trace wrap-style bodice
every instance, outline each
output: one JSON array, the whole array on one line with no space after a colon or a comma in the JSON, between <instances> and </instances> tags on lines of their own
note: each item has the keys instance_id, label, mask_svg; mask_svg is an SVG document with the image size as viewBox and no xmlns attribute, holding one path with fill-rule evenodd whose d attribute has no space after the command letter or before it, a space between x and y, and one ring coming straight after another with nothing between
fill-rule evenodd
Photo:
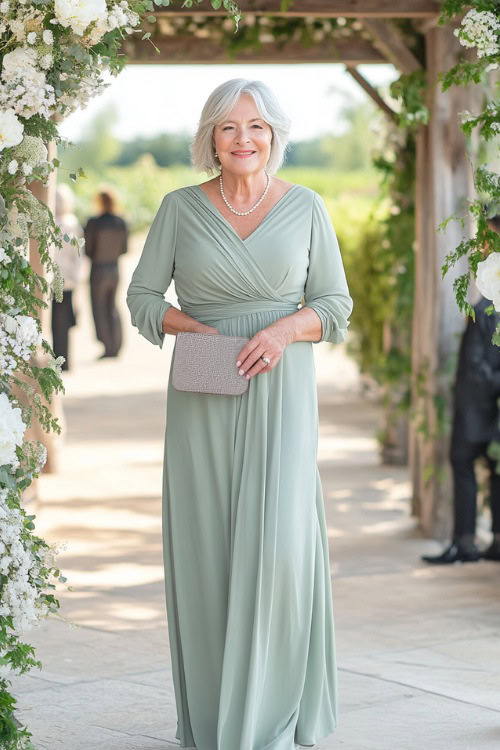
<instances>
[{"instance_id":1,"label":"wrap-style bodice","mask_svg":"<svg viewBox=\"0 0 500 750\"><path fill-rule=\"evenodd\" d=\"M313 191L300 185L293 185L271 209L250 236L243 240L198 185L175 190L165 196L149 232L141 259L134 273L127 294L133 322L148 339L162 346L163 340L162 325L163 315L170 305L163 295L173 278L181 311L200 321L208 323L258 312L271 311L290 314L298 310L304 297L306 305L316 310L322 322L322 340L340 341L344 338L352 305L348 290L336 235L321 197Z\"/></svg>"}]
</instances>

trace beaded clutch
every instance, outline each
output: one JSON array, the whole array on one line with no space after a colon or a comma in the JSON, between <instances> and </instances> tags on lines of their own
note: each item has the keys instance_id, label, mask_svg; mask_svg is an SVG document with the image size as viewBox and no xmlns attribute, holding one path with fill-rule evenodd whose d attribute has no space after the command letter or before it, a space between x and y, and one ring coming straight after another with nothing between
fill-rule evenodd
<instances>
[{"instance_id":1,"label":"beaded clutch","mask_svg":"<svg viewBox=\"0 0 500 750\"><path fill-rule=\"evenodd\" d=\"M249 381L245 376L239 375L236 363L240 351L250 338L239 336L232 336L221 334L181 332L176 335L172 365L172 385L176 390L203 393L226 395L241 395L248 389Z\"/></svg>"}]
</instances>

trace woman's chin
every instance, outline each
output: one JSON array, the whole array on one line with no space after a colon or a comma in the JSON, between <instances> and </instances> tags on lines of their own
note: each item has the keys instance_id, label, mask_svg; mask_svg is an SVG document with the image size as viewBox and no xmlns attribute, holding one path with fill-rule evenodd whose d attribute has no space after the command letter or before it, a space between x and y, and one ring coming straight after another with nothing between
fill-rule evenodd
<instances>
[{"instance_id":1,"label":"woman's chin","mask_svg":"<svg viewBox=\"0 0 500 750\"><path fill-rule=\"evenodd\" d=\"M229 164L223 164L222 166L225 171L233 173L236 175L245 175L259 172L265 169L265 164L260 164L251 158L245 159L232 158Z\"/></svg>"}]
</instances>

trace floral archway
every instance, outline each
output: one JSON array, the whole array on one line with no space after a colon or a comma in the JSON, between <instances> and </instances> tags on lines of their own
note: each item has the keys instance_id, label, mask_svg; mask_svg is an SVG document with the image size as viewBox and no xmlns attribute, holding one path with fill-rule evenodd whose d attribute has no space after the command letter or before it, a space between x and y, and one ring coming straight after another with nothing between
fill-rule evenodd
<instances>
[{"instance_id":1,"label":"floral archway","mask_svg":"<svg viewBox=\"0 0 500 750\"><path fill-rule=\"evenodd\" d=\"M28 729L20 727L14 716L15 700L9 691L9 674L22 674L39 665L31 646L21 643L21 636L48 616L58 616L59 603L55 595L56 584L67 581L57 566L58 545L51 546L35 534L35 516L27 514L22 505L22 494L39 475L48 456L42 441L26 439L26 431L35 419L47 433L61 431L48 406L54 394L65 392L61 376L62 357L56 358L50 345L41 335L40 314L47 306L46 297L61 301L63 280L55 259L65 240L80 249L84 241L62 235L48 207L34 196L33 185L47 186L51 176L61 165L46 146L63 143L56 124L104 90L104 71L118 75L126 62L120 51L125 41L138 36L144 44L151 44L151 32L139 28L143 20L153 24L155 10L170 6L170 0L24 0L1 0L0 11L0 489L0 745L8 750L33 747ZM477 61L461 64L447 74L443 86L480 81L482 74L498 67L500 23L493 0L477 0L456 31L463 45L477 49ZM449 255L448 266L466 255L469 271L456 288L458 304L470 313L466 300L466 281L478 271L479 287L500 311L499 257L500 239L488 229L480 200L471 204L470 210L477 220L477 234ZM498 102L485 102L483 112L463 114L464 133L478 127L484 139L493 138L500 128ZM402 118L416 126L425 123L424 106L404 94L406 81L401 90ZM500 200L500 179L483 168L477 171L477 187L488 192L494 205ZM233 0L209 0L213 9L227 13L237 29L242 14ZM459 0L449 0L442 5L442 23L460 13L466 4ZM182 8L197 8L204 0L184 0ZM487 239L492 251L485 259L481 249ZM286 12L290 0L283 0L280 7ZM72 179L84 174L80 169Z\"/></svg>"}]
</instances>

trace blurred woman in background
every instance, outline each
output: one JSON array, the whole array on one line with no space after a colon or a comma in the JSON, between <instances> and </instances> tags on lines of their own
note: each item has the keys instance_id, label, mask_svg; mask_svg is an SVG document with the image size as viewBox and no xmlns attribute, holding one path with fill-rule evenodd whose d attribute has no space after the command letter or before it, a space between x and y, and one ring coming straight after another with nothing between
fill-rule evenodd
<instances>
[{"instance_id":1,"label":"blurred woman in background","mask_svg":"<svg viewBox=\"0 0 500 750\"><path fill-rule=\"evenodd\" d=\"M73 305L73 292L82 279L84 259L79 250L67 242L63 241L63 248L54 259L59 266L64 282L62 303L52 299L52 326L53 348L56 356L62 356L66 359L62 366L63 370L70 370L69 349L69 329L76 325L76 317ZM63 233L80 238L83 236L83 229L74 212L74 194L68 185L62 183L57 186L55 220Z\"/></svg>"},{"instance_id":2,"label":"blurred woman in background","mask_svg":"<svg viewBox=\"0 0 500 750\"><path fill-rule=\"evenodd\" d=\"M117 201L114 192L108 188L99 191L96 197L99 213L89 219L85 228L85 253L91 259L90 286L92 309L97 337L104 345L105 349L100 359L107 357L116 357L121 349L122 341L122 329L120 317L115 302L116 292L119 280L118 257L127 252L128 236L128 227L124 219L117 214Z\"/></svg>"}]
</instances>

